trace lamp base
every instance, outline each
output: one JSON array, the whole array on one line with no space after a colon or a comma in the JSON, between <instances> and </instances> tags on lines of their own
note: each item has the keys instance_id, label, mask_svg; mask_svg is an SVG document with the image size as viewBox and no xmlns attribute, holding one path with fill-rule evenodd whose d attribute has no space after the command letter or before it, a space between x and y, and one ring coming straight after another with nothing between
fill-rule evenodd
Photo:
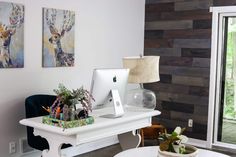
<instances>
[{"instance_id":1,"label":"lamp base","mask_svg":"<svg viewBox=\"0 0 236 157\"><path fill-rule=\"evenodd\" d=\"M156 105L156 97L154 92L153 91L142 88L137 88L139 89L135 89L128 91L127 99L127 103L129 106L133 106L138 107L150 109L155 109Z\"/></svg>"}]
</instances>

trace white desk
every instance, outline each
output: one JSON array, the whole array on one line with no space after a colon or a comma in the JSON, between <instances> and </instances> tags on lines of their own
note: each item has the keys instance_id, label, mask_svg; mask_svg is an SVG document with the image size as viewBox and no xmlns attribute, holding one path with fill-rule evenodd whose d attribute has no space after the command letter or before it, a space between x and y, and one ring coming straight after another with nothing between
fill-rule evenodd
<instances>
[{"instance_id":1,"label":"white desk","mask_svg":"<svg viewBox=\"0 0 236 157\"><path fill-rule=\"evenodd\" d=\"M135 135L134 131L141 128L146 127L151 125L151 120L152 116L160 115L159 111L140 109L136 110L135 108L130 108L126 109L125 115L122 117L113 119L103 118L99 116L106 114L111 113L112 108L104 108L106 109L94 110L91 114L95 119L94 124L89 125L85 126L67 129L64 130L61 128L54 126L47 125L42 123L42 117L38 117L34 118L24 119L20 121L20 124L27 126L34 127L34 135L38 135L44 138L48 141L51 150L45 150L41 153L43 157L61 157L61 147L63 143L65 143L73 145L77 145L115 135L117 135L120 143L123 149L134 148L138 146L141 140L140 135Z\"/></svg>"},{"instance_id":2,"label":"white desk","mask_svg":"<svg viewBox=\"0 0 236 157\"><path fill-rule=\"evenodd\" d=\"M158 157L158 146L153 146L149 147L142 147L130 149L122 152L114 156L115 157ZM219 153L207 150L201 149L199 149L198 157L230 157L230 156L222 154L223 153Z\"/></svg>"}]
</instances>

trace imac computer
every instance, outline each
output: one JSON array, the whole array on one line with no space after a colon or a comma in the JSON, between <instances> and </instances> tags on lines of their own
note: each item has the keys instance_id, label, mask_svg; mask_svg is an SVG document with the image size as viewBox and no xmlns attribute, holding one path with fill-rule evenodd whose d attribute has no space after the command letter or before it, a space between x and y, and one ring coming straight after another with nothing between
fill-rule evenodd
<instances>
[{"instance_id":1,"label":"imac computer","mask_svg":"<svg viewBox=\"0 0 236 157\"><path fill-rule=\"evenodd\" d=\"M90 91L93 96L95 100L92 104L92 108L94 109L98 109L108 107L114 107L114 113L102 116L103 117L110 118L114 118L122 116L124 114L124 110L123 105L125 97L126 92L127 80L128 82L129 69L94 69L93 74L91 86L91 90Z\"/></svg>"}]
</instances>

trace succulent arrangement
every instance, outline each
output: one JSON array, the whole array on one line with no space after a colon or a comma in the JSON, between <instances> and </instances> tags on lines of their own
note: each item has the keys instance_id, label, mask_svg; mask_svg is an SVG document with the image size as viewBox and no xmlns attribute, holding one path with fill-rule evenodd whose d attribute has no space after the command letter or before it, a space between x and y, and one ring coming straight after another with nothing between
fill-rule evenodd
<instances>
[{"instance_id":1,"label":"succulent arrangement","mask_svg":"<svg viewBox=\"0 0 236 157\"><path fill-rule=\"evenodd\" d=\"M91 101L95 101L94 100L93 96L89 93L90 92L82 87L78 88L80 89L70 90L63 85L64 84L59 84L58 89L54 89L55 94L56 92L57 97L56 99L50 108L48 108L42 107L50 113L51 118L54 118L67 121L79 119L88 117L88 112L90 112L92 111L91 106ZM80 104L82 105L82 109L76 109L76 104Z\"/></svg>"},{"instance_id":2,"label":"succulent arrangement","mask_svg":"<svg viewBox=\"0 0 236 157\"><path fill-rule=\"evenodd\" d=\"M165 151L170 152L181 154L187 154L187 150L185 148L185 144L188 140L188 138L182 134L186 128L176 127L174 131L171 134L165 133L160 134L158 138L160 141L160 147L159 147L161 151Z\"/></svg>"},{"instance_id":3,"label":"succulent arrangement","mask_svg":"<svg viewBox=\"0 0 236 157\"><path fill-rule=\"evenodd\" d=\"M92 111L91 108L91 100L95 101L94 100L92 96L89 91L83 88L83 86L78 89L73 90L75 89L70 90L66 88L63 84L59 84L58 89L54 89L54 91L57 95L57 96L61 103L68 106L69 107L73 106L74 108L75 106L75 104L81 103L84 109L84 110L88 111Z\"/></svg>"}]
</instances>

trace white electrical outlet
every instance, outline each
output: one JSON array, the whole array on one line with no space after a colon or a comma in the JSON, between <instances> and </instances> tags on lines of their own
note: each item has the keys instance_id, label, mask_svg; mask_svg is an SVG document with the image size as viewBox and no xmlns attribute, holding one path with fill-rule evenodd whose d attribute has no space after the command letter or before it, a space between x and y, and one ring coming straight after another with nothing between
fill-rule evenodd
<instances>
[{"instance_id":1,"label":"white electrical outlet","mask_svg":"<svg viewBox=\"0 0 236 157\"><path fill-rule=\"evenodd\" d=\"M9 145L9 153L12 154L16 153L16 142L10 142Z\"/></svg>"},{"instance_id":2,"label":"white electrical outlet","mask_svg":"<svg viewBox=\"0 0 236 157\"><path fill-rule=\"evenodd\" d=\"M189 119L188 122L188 127L193 127L193 119Z\"/></svg>"}]
</instances>

